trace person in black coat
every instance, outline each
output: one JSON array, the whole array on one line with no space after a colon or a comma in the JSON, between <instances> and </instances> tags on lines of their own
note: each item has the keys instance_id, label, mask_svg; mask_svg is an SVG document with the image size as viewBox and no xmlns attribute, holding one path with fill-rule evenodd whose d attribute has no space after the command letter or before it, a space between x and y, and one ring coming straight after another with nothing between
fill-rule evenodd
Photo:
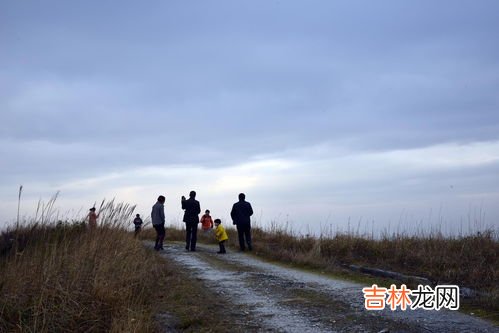
<instances>
[{"instance_id":1,"label":"person in black coat","mask_svg":"<svg viewBox=\"0 0 499 333\"><path fill-rule=\"evenodd\" d=\"M250 218L253 214L253 210L251 204L245 200L245 194L240 192L239 197L239 201L233 205L231 212L231 216L233 223L237 227L239 242L240 250L243 251L245 250L245 240L249 250L252 251L251 230L251 223Z\"/></svg>"},{"instance_id":2,"label":"person in black coat","mask_svg":"<svg viewBox=\"0 0 499 333\"><path fill-rule=\"evenodd\" d=\"M185 211L184 215L183 220L186 224L186 250L196 251L197 233L197 229L199 221L199 215L201 211L199 201L195 200L196 195L196 191L191 191L189 195L189 199L186 199L183 195L181 201L181 206Z\"/></svg>"},{"instance_id":3,"label":"person in black coat","mask_svg":"<svg viewBox=\"0 0 499 333\"><path fill-rule=\"evenodd\" d=\"M134 220L133 221L134 227L135 225L135 230L134 237L138 237L136 236L140 233L142 224L143 224L143 220L140 218L140 214L136 214L136 216Z\"/></svg>"}]
</instances>

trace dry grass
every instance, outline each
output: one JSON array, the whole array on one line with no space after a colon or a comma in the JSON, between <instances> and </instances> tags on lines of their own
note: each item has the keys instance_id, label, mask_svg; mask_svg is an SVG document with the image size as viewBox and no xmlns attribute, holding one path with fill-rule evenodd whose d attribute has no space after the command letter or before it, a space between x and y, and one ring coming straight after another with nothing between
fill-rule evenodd
<instances>
[{"instance_id":1,"label":"dry grass","mask_svg":"<svg viewBox=\"0 0 499 333\"><path fill-rule=\"evenodd\" d=\"M348 235L339 235L331 239L321 239L320 244L321 256L334 259L339 262L354 263L394 270L401 270L406 273L425 276L438 283L455 283L477 289L485 289L495 287L499 278L499 243L491 231L459 238L445 238L440 235L435 235L427 237L405 237L383 238L379 240L361 238Z\"/></svg>"},{"instance_id":2,"label":"dry grass","mask_svg":"<svg viewBox=\"0 0 499 333\"><path fill-rule=\"evenodd\" d=\"M499 322L499 246L498 235L491 230L484 232L478 232L472 235L455 237L444 237L440 234L434 233L427 235L412 236L402 235L385 236L380 239L373 239L345 234L318 240L320 251L320 257L335 264L354 264L394 271L409 275L415 275L428 278L434 285L441 284L455 284L461 287L470 288L478 292L478 296L471 299L463 299L461 304L476 309L473 311L485 311L484 315Z\"/></svg>"},{"instance_id":3,"label":"dry grass","mask_svg":"<svg viewBox=\"0 0 499 333\"><path fill-rule=\"evenodd\" d=\"M173 263L166 261L153 251L144 247L142 242L125 229L125 224L129 224L134 207L122 204L102 203L98 229L89 230L85 224L77 221L69 222L50 222L54 215L46 204L30 222L2 232L0 236L0 332L152 332L161 331L158 325L165 325L160 314L168 313L173 320L174 327L186 331L198 331L204 328L210 329L219 327L220 323L212 318L211 309L199 309L207 297L216 302L216 295L209 295L197 281L189 281Z\"/></svg>"},{"instance_id":4,"label":"dry grass","mask_svg":"<svg viewBox=\"0 0 499 333\"><path fill-rule=\"evenodd\" d=\"M155 270L150 255L142 245L117 224L119 219L131 214L133 207L111 202L103 209L103 226L95 230L87 230L85 224L61 222L54 224L47 221L32 221L13 230L3 232L0 244L2 255L0 259L1 270L0 279L0 331L48 332L101 331L119 332L124 331L152 331L151 308L148 300L151 296L150 289L143 281L151 279L151 275L159 276L160 272Z\"/></svg>"},{"instance_id":5,"label":"dry grass","mask_svg":"<svg viewBox=\"0 0 499 333\"><path fill-rule=\"evenodd\" d=\"M272 224L268 229L252 228L254 254L273 260L296 264L302 267L339 272L345 264L352 264L395 271L404 274L426 277L435 284L455 284L477 290L482 296L466 303L488 310L495 317L499 317L499 246L498 235L493 231L479 232L467 236L445 237L436 232L412 236L397 234L383 236L379 239L355 234L339 234L317 237L298 235L285 227ZM170 227L167 232L167 239L180 241L184 240L184 231ZM237 233L233 228L225 226L229 236L229 244L233 249L238 249ZM215 243L212 237L206 237L200 231L200 241Z\"/></svg>"}]
</instances>

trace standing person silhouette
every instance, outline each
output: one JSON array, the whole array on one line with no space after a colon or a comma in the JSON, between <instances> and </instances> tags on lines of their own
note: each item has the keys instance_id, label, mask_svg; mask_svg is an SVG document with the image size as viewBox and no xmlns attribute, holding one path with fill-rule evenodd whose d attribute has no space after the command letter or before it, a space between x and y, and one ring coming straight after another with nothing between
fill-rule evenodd
<instances>
[{"instance_id":1,"label":"standing person silhouette","mask_svg":"<svg viewBox=\"0 0 499 333\"><path fill-rule=\"evenodd\" d=\"M163 243L165 236L165 219L164 208L165 198L162 194L158 198L157 202L153 205L151 214L152 224L157 234L154 250L155 249L156 251L163 250Z\"/></svg>"},{"instance_id":2,"label":"standing person silhouette","mask_svg":"<svg viewBox=\"0 0 499 333\"><path fill-rule=\"evenodd\" d=\"M136 214L136 216L134 220L133 219L133 223L135 227L134 237L137 237L141 230L141 227L143 223L143 221L140 217L140 214Z\"/></svg>"},{"instance_id":3,"label":"standing person silhouette","mask_svg":"<svg viewBox=\"0 0 499 333\"><path fill-rule=\"evenodd\" d=\"M251 204L245 200L245 194L240 192L239 196L239 201L234 204L231 211L231 217L235 226L236 224L238 235L239 241L240 251L245 251L245 240L249 251L252 251L251 230L251 223L250 218L253 214L253 210Z\"/></svg>"},{"instance_id":4,"label":"standing person silhouette","mask_svg":"<svg viewBox=\"0 0 499 333\"><path fill-rule=\"evenodd\" d=\"M197 229L199 221L199 215L201 211L199 201L195 200L196 195L196 191L191 191L187 200L183 195L181 201L181 206L185 211L184 215L183 220L186 224L186 250L196 251L197 233Z\"/></svg>"},{"instance_id":5,"label":"standing person silhouette","mask_svg":"<svg viewBox=\"0 0 499 333\"><path fill-rule=\"evenodd\" d=\"M93 230L97 228L97 219L99 216L100 215L95 213L96 209L97 208L93 207L89 209L88 218L89 221L88 224L90 230Z\"/></svg>"}]
</instances>

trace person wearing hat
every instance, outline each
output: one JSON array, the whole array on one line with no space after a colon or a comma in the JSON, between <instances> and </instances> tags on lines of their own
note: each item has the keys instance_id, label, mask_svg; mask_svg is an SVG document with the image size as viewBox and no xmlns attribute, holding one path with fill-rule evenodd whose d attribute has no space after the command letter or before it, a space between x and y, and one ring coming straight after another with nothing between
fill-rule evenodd
<instances>
[{"instance_id":1,"label":"person wearing hat","mask_svg":"<svg viewBox=\"0 0 499 333\"><path fill-rule=\"evenodd\" d=\"M89 209L88 220L89 220L88 224L90 229L96 229L97 225L97 219L99 216L100 215L95 213L96 209L97 208L93 207Z\"/></svg>"}]
</instances>

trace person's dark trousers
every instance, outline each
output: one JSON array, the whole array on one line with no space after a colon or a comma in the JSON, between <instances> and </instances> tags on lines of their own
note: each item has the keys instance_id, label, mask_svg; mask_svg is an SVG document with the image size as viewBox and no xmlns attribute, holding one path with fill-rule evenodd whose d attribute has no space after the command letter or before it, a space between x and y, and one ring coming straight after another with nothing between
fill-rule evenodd
<instances>
[{"instance_id":1,"label":"person's dark trousers","mask_svg":"<svg viewBox=\"0 0 499 333\"><path fill-rule=\"evenodd\" d=\"M224 245L225 241L221 241L220 243L219 241L219 247L220 249L218 253L226 253L225 247Z\"/></svg>"},{"instance_id":2,"label":"person's dark trousers","mask_svg":"<svg viewBox=\"0 0 499 333\"><path fill-rule=\"evenodd\" d=\"M251 227L249 224L245 225L237 225L238 236L239 240L240 250L243 251L245 250L245 239L249 249L250 251L252 250L251 231Z\"/></svg>"},{"instance_id":3,"label":"person's dark trousers","mask_svg":"<svg viewBox=\"0 0 499 333\"><path fill-rule=\"evenodd\" d=\"M186 225L186 249L190 249L191 251L195 251L196 248L198 223L187 222Z\"/></svg>"},{"instance_id":4,"label":"person's dark trousers","mask_svg":"<svg viewBox=\"0 0 499 333\"><path fill-rule=\"evenodd\" d=\"M163 243L165 235L165 231L164 224L160 224L156 225L153 225L153 226L156 231L157 235L154 249L157 250L163 249Z\"/></svg>"}]
</instances>

